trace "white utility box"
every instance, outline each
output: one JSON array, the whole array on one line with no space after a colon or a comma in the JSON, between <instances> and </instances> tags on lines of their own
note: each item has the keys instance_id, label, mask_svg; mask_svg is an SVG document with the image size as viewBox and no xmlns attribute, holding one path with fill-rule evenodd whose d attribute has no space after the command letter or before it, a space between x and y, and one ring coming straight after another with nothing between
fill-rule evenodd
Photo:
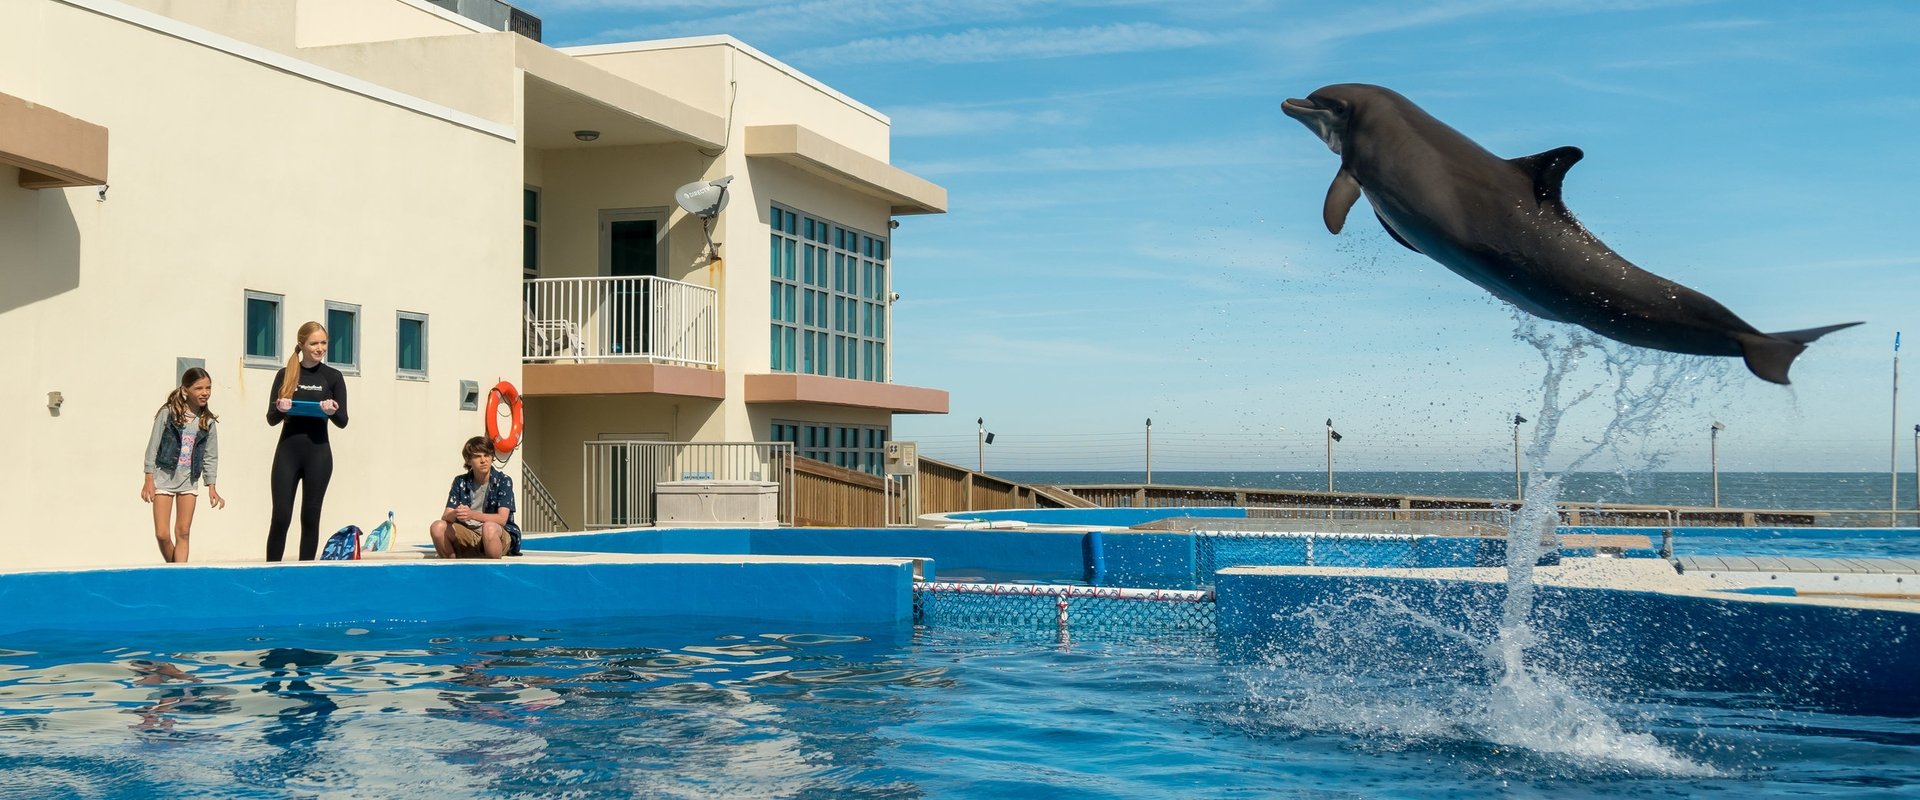
<instances>
[{"instance_id":1,"label":"white utility box","mask_svg":"<svg viewBox=\"0 0 1920 800\"><path fill-rule=\"evenodd\" d=\"M775 482L702 480L663 482L657 485L656 527L705 528L770 528L779 526L779 484Z\"/></svg>"}]
</instances>

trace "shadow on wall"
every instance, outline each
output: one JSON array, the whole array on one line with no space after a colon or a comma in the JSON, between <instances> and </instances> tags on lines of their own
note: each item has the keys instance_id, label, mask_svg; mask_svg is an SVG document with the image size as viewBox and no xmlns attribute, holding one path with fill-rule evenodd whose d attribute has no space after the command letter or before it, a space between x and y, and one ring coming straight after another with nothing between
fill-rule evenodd
<instances>
[{"instance_id":1,"label":"shadow on wall","mask_svg":"<svg viewBox=\"0 0 1920 800\"><path fill-rule=\"evenodd\" d=\"M0 167L0 314L76 289L80 279L80 235L70 204L77 197L92 197L81 190L27 189L19 187L19 169Z\"/></svg>"}]
</instances>

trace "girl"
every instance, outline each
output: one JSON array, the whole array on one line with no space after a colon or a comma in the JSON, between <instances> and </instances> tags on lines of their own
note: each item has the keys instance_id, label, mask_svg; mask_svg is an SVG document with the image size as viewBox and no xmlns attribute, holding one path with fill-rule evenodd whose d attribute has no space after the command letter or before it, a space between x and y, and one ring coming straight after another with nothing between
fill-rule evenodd
<instances>
[{"instance_id":1,"label":"girl","mask_svg":"<svg viewBox=\"0 0 1920 800\"><path fill-rule=\"evenodd\" d=\"M271 468L272 511L266 551L267 560L277 562L283 559L295 492L302 483L300 560L314 560L319 544L321 510L333 467L327 422L344 429L348 421L347 398L342 373L323 362L329 343L326 329L316 321L308 321L297 330L297 346L286 367L277 372L266 419L270 425L283 425Z\"/></svg>"},{"instance_id":2,"label":"girl","mask_svg":"<svg viewBox=\"0 0 1920 800\"><path fill-rule=\"evenodd\" d=\"M224 501L216 489L218 461L217 417L208 406L212 390L208 371L196 366L185 371L178 388L172 391L157 413L144 457L145 482L140 498L152 504L155 537L164 560L170 563L186 563L189 555L190 529L196 505L196 484L204 479L212 508L224 508Z\"/></svg>"}]
</instances>

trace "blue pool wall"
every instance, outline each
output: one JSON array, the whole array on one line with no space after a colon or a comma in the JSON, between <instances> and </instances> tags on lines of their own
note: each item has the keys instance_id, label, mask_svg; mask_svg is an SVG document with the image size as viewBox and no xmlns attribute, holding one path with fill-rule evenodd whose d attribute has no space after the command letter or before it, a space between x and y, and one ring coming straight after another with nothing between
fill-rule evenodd
<instances>
[{"instance_id":1,"label":"blue pool wall","mask_svg":"<svg viewBox=\"0 0 1920 800\"><path fill-rule=\"evenodd\" d=\"M857 625L910 625L912 620L911 563L540 563L511 561L407 562L385 561L242 567L184 566L0 574L0 634L36 630L173 630L195 628L479 618L532 621L600 616L741 618L787 622Z\"/></svg>"},{"instance_id":2,"label":"blue pool wall","mask_svg":"<svg viewBox=\"0 0 1920 800\"><path fill-rule=\"evenodd\" d=\"M522 540L527 552L565 551L634 554L689 553L770 556L857 556L931 559L934 579L1011 576L1044 581L1084 581L1098 585L1186 589L1223 566L1305 564L1305 544L1302 538L1201 538L1189 533L1085 529L757 528L753 529L658 530L650 529L535 536ZM1427 567L1497 566L1504 563L1504 540L1467 537L1422 537L1413 539L1357 540L1322 539L1315 542L1314 563L1323 566Z\"/></svg>"},{"instance_id":3,"label":"blue pool wall","mask_svg":"<svg viewBox=\"0 0 1920 800\"><path fill-rule=\"evenodd\" d=\"M1538 642L1528 650L1528 663L1622 693L1668 686L1709 691L1756 692L1834 707L1856 707L1883 713L1920 712L1920 613L1619 590L1540 586L1530 623ZM1295 663L1311 663L1316 649L1381 647L1380 656L1398 654L1392 663L1473 665L1487 658L1480 644L1494 640L1506 591L1504 583L1356 575L1261 574L1257 571L1229 570L1217 576L1217 627L1226 650L1253 658L1291 657ZM1328 637L1321 624L1334 619L1351 638Z\"/></svg>"}]
</instances>

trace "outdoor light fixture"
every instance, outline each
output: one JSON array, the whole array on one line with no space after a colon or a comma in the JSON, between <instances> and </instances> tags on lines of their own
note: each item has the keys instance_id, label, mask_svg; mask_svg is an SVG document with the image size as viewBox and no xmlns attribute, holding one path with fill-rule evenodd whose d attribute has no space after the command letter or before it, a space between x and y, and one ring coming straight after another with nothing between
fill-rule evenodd
<instances>
[{"instance_id":1,"label":"outdoor light fixture","mask_svg":"<svg viewBox=\"0 0 1920 800\"><path fill-rule=\"evenodd\" d=\"M1516 499L1524 503L1524 485L1522 481L1519 426L1529 421L1523 416L1515 412L1512 419L1513 435L1514 469L1516 493Z\"/></svg>"},{"instance_id":2,"label":"outdoor light fixture","mask_svg":"<svg viewBox=\"0 0 1920 800\"><path fill-rule=\"evenodd\" d=\"M582 142L592 142L597 140L600 136L600 132L596 130L577 130L572 133L576 139Z\"/></svg>"},{"instance_id":3,"label":"outdoor light fixture","mask_svg":"<svg viewBox=\"0 0 1920 800\"><path fill-rule=\"evenodd\" d=\"M1711 422L1710 431L1710 442L1712 481L1712 506L1718 508L1720 504L1719 499L1719 486L1717 460L1717 434L1726 428L1721 422L1716 420Z\"/></svg>"},{"instance_id":4,"label":"outdoor light fixture","mask_svg":"<svg viewBox=\"0 0 1920 800\"><path fill-rule=\"evenodd\" d=\"M1332 446L1334 442L1341 441L1343 437L1333 428L1330 417L1325 423L1327 436L1326 440L1327 466L1327 491L1331 494L1334 490L1333 463L1333 455Z\"/></svg>"}]
</instances>

